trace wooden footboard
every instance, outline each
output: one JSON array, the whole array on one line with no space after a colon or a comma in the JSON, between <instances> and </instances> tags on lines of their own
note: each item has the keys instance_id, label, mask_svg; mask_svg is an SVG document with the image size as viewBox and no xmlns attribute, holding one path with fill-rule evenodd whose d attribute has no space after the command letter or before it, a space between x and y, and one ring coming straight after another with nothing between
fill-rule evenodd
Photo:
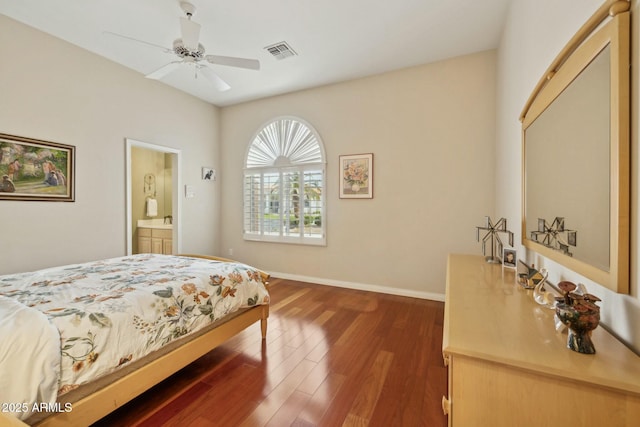
<instances>
[{"instance_id":1,"label":"wooden footboard","mask_svg":"<svg viewBox=\"0 0 640 427\"><path fill-rule=\"evenodd\" d=\"M198 337L97 391L73 403L71 412L62 412L54 414L33 425L45 427L65 427L73 425L89 425L110 413L176 372L199 358L256 322L260 319L262 338L266 338L267 320L269 313L269 305L260 305L252 308ZM26 426L28 425L7 414L0 413L0 426ZM208 256L194 255L182 255L224 261L232 261L226 259ZM265 286L269 277L268 273L260 272Z\"/></svg>"}]
</instances>

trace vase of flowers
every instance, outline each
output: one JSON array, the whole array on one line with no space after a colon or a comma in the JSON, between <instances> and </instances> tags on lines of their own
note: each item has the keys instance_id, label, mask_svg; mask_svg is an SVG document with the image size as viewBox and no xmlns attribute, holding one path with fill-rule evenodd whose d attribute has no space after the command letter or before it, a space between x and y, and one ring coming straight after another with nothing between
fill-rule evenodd
<instances>
[{"instance_id":1,"label":"vase of flowers","mask_svg":"<svg viewBox=\"0 0 640 427\"><path fill-rule=\"evenodd\" d=\"M361 161L351 161L345 166L343 173L343 178L346 183L350 185L351 190L356 194L361 188L365 186L365 183L368 177L368 173L366 165Z\"/></svg>"}]
</instances>

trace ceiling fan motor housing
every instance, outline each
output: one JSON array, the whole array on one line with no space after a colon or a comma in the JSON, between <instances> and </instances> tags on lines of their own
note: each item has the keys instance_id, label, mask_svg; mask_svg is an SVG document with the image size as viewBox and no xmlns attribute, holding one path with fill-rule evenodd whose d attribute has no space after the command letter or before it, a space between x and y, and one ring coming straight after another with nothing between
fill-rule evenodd
<instances>
[{"instance_id":1,"label":"ceiling fan motor housing","mask_svg":"<svg viewBox=\"0 0 640 427\"><path fill-rule=\"evenodd\" d=\"M205 49L203 45L199 43L197 51L191 50L184 46L182 39L179 38L173 41L173 50L175 54L181 58L192 58L195 60L200 60L204 58Z\"/></svg>"}]
</instances>

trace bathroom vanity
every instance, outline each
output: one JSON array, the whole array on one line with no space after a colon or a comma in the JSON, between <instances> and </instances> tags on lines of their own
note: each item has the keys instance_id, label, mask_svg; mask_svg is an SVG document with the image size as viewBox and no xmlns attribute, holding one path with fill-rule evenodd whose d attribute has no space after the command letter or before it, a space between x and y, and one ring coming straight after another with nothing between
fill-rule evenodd
<instances>
[{"instance_id":1,"label":"bathroom vanity","mask_svg":"<svg viewBox=\"0 0 640 427\"><path fill-rule=\"evenodd\" d=\"M173 245L172 241L173 235L173 224L166 224L164 220L160 219L152 219L150 220L138 220L136 232L137 234L138 253L171 254L173 254Z\"/></svg>"}]
</instances>

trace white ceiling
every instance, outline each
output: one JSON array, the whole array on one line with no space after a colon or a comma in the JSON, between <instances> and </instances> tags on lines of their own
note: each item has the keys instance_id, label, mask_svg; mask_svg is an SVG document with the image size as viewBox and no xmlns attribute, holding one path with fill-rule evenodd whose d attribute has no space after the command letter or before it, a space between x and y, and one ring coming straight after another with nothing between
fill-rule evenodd
<instances>
[{"instance_id":1,"label":"white ceiling","mask_svg":"<svg viewBox=\"0 0 640 427\"><path fill-rule=\"evenodd\" d=\"M494 48L498 45L509 0L190 0L197 8L192 20L201 24L200 41L208 54L254 58L260 61L262 68L258 71L212 65L215 72L232 86L227 92L217 92L205 78L195 78L191 67L184 66L161 80L165 83L216 105L222 106L288 92L380 73ZM111 32L170 48L174 39L180 37L180 17L184 16L177 0L0 0L0 13L119 63L145 75L172 61L175 57L156 48L105 34ZM299 55L282 60L276 59L263 48L281 41L287 41Z\"/></svg>"}]
</instances>

